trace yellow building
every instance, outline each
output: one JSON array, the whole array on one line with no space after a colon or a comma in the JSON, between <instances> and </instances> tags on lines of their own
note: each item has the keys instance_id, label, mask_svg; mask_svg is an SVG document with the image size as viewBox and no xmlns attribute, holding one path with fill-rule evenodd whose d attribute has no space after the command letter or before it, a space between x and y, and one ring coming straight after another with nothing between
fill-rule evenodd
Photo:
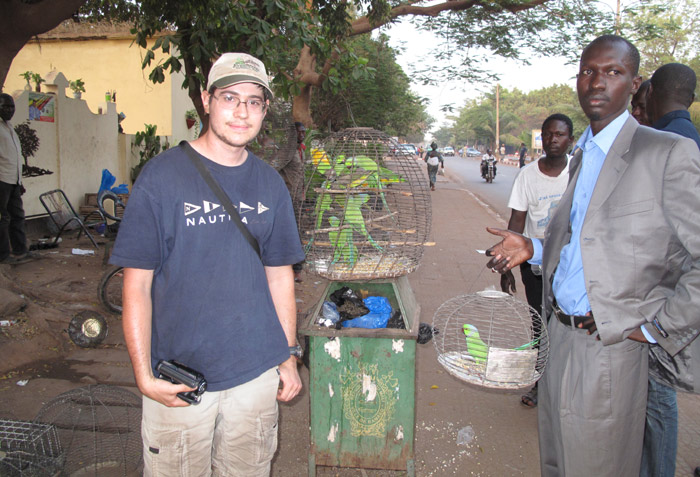
<instances>
[{"instance_id":1,"label":"yellow building","mask_svg":"<svg viewBox=\"0 0 700 477\"><path fill-rule=\"evenodd\" d=\"M184 77L182 73L171 76L166 74L164 83L154 84L148 79L149 69L143 70L141 66L145 50L138 47L127 25L95 24L82 24L69 21L51 31L31 40L14 59L5 82L4 91L11 94L26 87L26 82L20 75L26 71L38 72L45 79L50 72L61 72L70 80L83 79L86 91L81 96L95 114L104 105L106 92L116 91L116 111L125 113L126 119L121 123L125 133L133 134L144 129L144 124L156 124L158 136L171 136L173 141L192 138L192 131L188 131L185 120L185 112L194 107L185 90L181 88ZM157 56L154 64L163 59Z\"/></svg>"}]
</instances>

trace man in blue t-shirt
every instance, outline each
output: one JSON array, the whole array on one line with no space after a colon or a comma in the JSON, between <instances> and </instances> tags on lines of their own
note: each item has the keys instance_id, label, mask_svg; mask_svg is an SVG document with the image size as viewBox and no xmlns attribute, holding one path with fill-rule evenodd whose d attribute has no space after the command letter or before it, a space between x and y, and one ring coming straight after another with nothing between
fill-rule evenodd
<instances>
[{"instance_id":1,"label":"man in blue t-shirt","mask_svg":"<svg viewBox=\"0 0 700 477\"><path fill-rule=\"evenodd\" d=\"M148 162L134 186L110 262L125 267L123 327L137 385L144 396L142 433L145 475L268 475L277 443L277 400L290 401L302 388L295 357L300 351L296 342L296 311L292 265L304 259L289 193L277 172L245 148L259 132L272 95L263 63L243 53L224 53L212 67L202 99L210 128L196 140L168 150ZM156 367L161 360L176 361L203 374L209 386L197 405L190 405L176 395L192 389L157 378ZM245 236L195 166L196 159L202 162L238 211L241 221L260 246L259 256Z\"/></svg>"}]
</instances>

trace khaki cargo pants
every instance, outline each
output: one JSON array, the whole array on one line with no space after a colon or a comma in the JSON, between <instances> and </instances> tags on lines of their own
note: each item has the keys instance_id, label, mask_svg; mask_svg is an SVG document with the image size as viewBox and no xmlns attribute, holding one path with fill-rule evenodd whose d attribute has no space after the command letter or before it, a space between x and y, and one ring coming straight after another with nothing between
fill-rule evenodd
<instances>
[{"instance_id":1,"label":"khaki cargo pants","mask_svg":"<svg viewBox=\"0 0 700 477\"><path fill-rule=\"evenodd\" d=\"M199 404L186 407L170 408L143 396L142 434L145 476L269 476L271 461L277 446L277 431L278 409L276 397L279 384L278 370L275 366L254 380L227 390L218 392L205 392Z\"/></svg>"}]
</instances>

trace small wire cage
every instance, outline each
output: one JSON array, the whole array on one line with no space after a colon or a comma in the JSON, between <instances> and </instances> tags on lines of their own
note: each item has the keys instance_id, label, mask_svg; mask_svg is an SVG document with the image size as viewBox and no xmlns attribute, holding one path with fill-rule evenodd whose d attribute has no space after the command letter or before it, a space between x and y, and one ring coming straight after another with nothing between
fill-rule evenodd
<instances>
[{"instance_id":1,"label":"small wire cage","mask_svg":"<svg viewBox=\"0 0 700 477\"><path fill-rule=\"evenodd\" d=\"M57 475L63 467L63 453L55 425L11 420L0 420L0 475L8 477L23 476L50 476Z\"/></svg>"},{"instance_id":2,"label":"small wire cage","mask_svg":"<svg viewBox=\"0 0 700 477\"><path fill-rule=\"evenodd\" d=\"M103 385L90 385L65 392L44 405L34 420L36 424L50 426L56 429L64 454L62 475L126 476L137 475L142 465L141 414L141 399L131 392L115 386Z\"/></svg>"},{"instance_id":3,"label":"small wire cage","mask_svg":"<svg viewBox=\"0 0 700 477\"><path fill-rule=\"evenodd\" d=\"M451 374L461 380L481 387L504 390L515 390L529 387L541 377L547 362L549 351L547 330L537 312L526 303L503 292L492 290L486 290L453 298L442 304L434 315L433 324L440 332L433 339L439 363Z\"/></svg>"},{"instance_id":4,"label":"small wire cage","mask_svg":"<svg viewBox=\"0 0 700 477\"><path fill-rule=\"evenodd\" d=\"M432 208L428 182L424 164L384 133L370 128L350 128L331 135L318 146L308 151L304 181L303 199L299 216L299 227L305 249L308 270L331 280L365 280L400 277L413 271L418 267L430 229Z\"/></svg>"}]
</instances>

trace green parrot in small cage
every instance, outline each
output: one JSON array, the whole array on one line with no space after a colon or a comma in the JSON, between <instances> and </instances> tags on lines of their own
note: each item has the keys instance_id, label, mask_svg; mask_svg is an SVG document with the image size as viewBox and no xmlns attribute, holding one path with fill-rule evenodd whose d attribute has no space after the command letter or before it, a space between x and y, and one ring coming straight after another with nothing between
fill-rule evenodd
<instances>
[{"instance_id":1,"label":"green parrot in small cage","mask_svg":"<svg viewBox=\"0 0 700 477\"><path fill-rule=\"evenodd\" d=\"M463 324L463 331L466 337L467 349L468 354L474 358L477 363L484 363L488 356L489 347L480 337L478 330L475 325L467 324ZM513 348L513 350L527 350L535 347L539 342L539 338L536 339L523 345Z\"/></svg>"},{"instance_id":2,"label":"green parrot in small cage","mask_svg":"<svg viewBox=\"0 0 700 477\"><path fill-rule=\"evenodd\" d=\"M474 358L477 363L481 364L485 363L488 355L488 345L480 338L478 329L474 325L468 324L463 324L463 331L466 337L467 349L467 353Z\"/></svg>"}]
</instances>

